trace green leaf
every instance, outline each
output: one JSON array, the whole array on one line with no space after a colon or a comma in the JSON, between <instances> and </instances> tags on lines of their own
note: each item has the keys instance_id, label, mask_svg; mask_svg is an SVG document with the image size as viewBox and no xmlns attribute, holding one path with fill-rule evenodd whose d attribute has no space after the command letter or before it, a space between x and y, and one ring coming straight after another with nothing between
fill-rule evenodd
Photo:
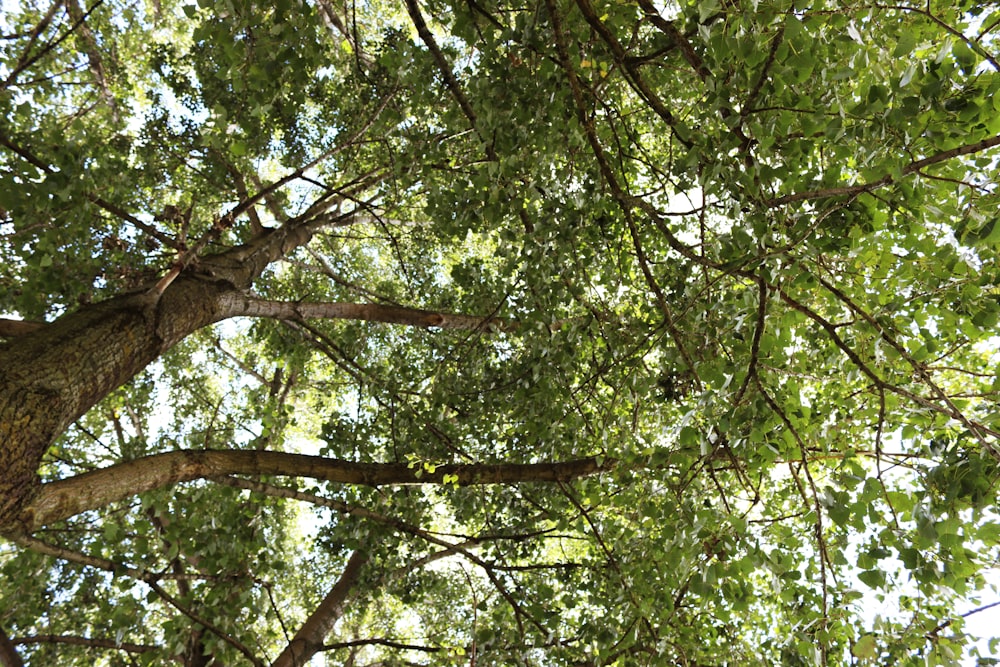
<instances>
[{"instance_id":1,"label":"green leaf","mask_svg":"<svg viewBox=\"0 0 1000 667\"><path fill-rule=\"evenodd\" d=\"M878 648L877 647L877 642L874 636L870 634L866 634L859 638L851 648L851 652L854 657L865 660L877 657Z\"/></svg>"},{"instance_id":2,"label":"green leaf","mask_svg":"<svg viewBox=\"0 0 1000 667\"><path fill-rule=\"evenodd\" d=\"M900 34L899 39L892 54L894 58L899 58L907 56L911 53L916 45L916 34L914 31L906 30Z\"/></svg>"},{"instance_id":3,"label":"green leaf","mask_svg":"<svg viewBox=\"0 0 1000 667\"><path fill-rule=\"evenodd\" d=\"M866 570L858 574L858 579L871 588L884 588L886 581L885 573L880 570Z\"/></svg>"}]
</instances>

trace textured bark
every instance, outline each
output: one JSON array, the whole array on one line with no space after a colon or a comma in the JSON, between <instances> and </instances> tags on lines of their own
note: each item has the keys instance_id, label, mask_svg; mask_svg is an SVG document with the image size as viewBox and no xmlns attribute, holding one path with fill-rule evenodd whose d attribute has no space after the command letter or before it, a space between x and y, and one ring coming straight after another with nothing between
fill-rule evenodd
<instances>
[{"instance_id":1,"label":"textured bark","mask_svg":"<svg viewBox=\"0 0 1000 667\"><path fill-rule=\"evenodd\" d=\"M460 485L509 484L528 482L564 482L605 471L615 465L615 460L590 458L558 463L524 464L452 464L435 466L434 472L400 463L360 463L320 457L270 451L214 451L199 450L172 452L149 456L43 485L17 517L17 523L29 532L88 510L96 509L147 491L191 480L236 474L305 477L339 483L369 486L444 483L446 477Z\"/></svg>"},{"instance_id":2,"label":"textured bark","mask_svg":"<svg viewBox=\"0 0 1000 667\"><path fill-rule=\"evenodd\" d=\"M285 649L272 663L272 667L303 667L323 646L324 640L340 618L359 578L362 568L368 559L367 554L358 549L351 556L340 578L327 595L304 623Z\"/></svg>"},{"instance_id":3,"label":"textured bark","mask_svg":"<svg viewBox=\"0 0 1000 667\"><path fill-rule=\"evenodd\" d=\"M48 447L69 425L115 388L125 383L165 351L191 333L225 316L219 306L223 294L248 288L265 267L291 249L308 241L314 230L327 221L318 219L273 230L245 245L206 259L179 276L161 295L148 291L135 292L81 308L27 335L21 336L0 347L0 533L16 532L27 527L17 522L41 488L37 470Z\"/></svg>"},{"instance_id":4,"label":"textured bark","mask_svg":"<svg viewBox=\"0 0 1000 667\"><path fill-rule=\"evenodd\" d=\"M45 323L4 318L0 318L0 337L14 337L23 336L38 331L44 327Z\"/></svg>"},{"instance_id":5,"label":"textured bark","mask_svg":"<svg viewBox=\"0 0 1000 667\"><path fill-rule=\"evenodd\" d=\"M0 667L23 667L23 663L13 644L1 626L0 626Z\"/></svg>"},{"instance_id":6,"label":"textured bark","mask_svg":"<svg viewBox=\"0 0 1000 667\"><path fill-rule=\"evenodd\" d=\"M213 299L216 292L209 283L186 279L154 303L141 293L117 298L88 307L59 319L31 335L18 338L0 351L0 529L11 529L10 522L18 511L38 491L37 469L48 447L67 427L112 390L132 377L183 336L214 320Z\"/></svg>"}]
</instances>

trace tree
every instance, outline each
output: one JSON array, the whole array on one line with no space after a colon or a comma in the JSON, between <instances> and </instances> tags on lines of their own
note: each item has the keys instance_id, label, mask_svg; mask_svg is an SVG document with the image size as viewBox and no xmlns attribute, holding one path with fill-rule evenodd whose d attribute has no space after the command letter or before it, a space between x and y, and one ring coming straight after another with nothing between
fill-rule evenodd
<instances>
[{"instance_id":1,"label":"tree","mask_svg":"<svg viewBox=\"0 0 1000 667\"><path fill-rule=\"evenodd\" d=\"M374 2L57 0L4 8L0 105L0 535L0 664L504 665L953 664L976 652L961 627L1000 552L997 514L1000 279L996 145L1000 145L1000 6L975 3L696 2L677 6L592 0Z\"/></svg>"}]
</instances>

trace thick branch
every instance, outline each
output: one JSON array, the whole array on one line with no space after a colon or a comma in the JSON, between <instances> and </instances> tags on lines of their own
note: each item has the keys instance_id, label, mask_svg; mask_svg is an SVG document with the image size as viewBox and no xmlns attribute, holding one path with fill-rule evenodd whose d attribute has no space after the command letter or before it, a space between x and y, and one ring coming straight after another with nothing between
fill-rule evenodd
<instances>
[{"instance_id":1,"label":"thick branch","mask_svg":"<svg viewBox=\"0 0 1000 667\"><path fill-rule=\"evenodd\" d=\"M39 330L45 326L44 322L17 320L5 318L0 318L0 337L14 338L27 335Z\"/></svg>"},{"instance_id":2,"label":"thick branch","mask_svg":"<svg viewBox=\"0 0 1000 667\"><path fill-rule=\"evenodd\" d=\"M22 511L14 524L2 527L8 530L16 528L29 532L88 510L97 509L140 493L191 480L229 475L278 475L313 478L338 483L371 486L456 483L460 485L513 484L528 482L564 482L610 470L617 463L612 459L594 457L564 462L525 464L449 464L434 466L432 472L421 466L412 467L403 463L361 463L289 453L261 451L223 451L200 450L171 452L145 457L43 485L34 499Z\"/></svg>"},{"instance_id":3,"label":"thick branch","mask_svg":"<svg viewBox=\"0 0 1000 667\"><path fill-rule=\"evenodd\" d=\"M1 626L0 627L0 667L23 667L23 663L13 644Z\"/></svg>"},{"instance_id":4,"label":"thick branch","mask_svg":"<svg viewBox=\"0 0 1000 667\"><path fill-rule=\"evenodd\" d=\"M305 622L285 649L272 664L272 667L302 667L318 652L323 649L323 641L343 614L346 603L351 595L360 576L361 570L368 559L368 554L361 550L355 550L349 560L340 578Z\"/></svg>"},{"instance_id":5,"label":"thick branch","mask_svg":"<svg viewBox=\"0 0 1000 667\"><path fill-rule=\"evenodd\" d=\"M365 304L334 302L321 303L313 302L285 302L260 299L238 293L229 293L220 304L227 317L243 316L293 320L318 319L337 319L381 322L418 327L434 327L444 329L479 330L504 330L512 327L499 318L464 315L378 304Z\"/></svg>"}]
</instances>

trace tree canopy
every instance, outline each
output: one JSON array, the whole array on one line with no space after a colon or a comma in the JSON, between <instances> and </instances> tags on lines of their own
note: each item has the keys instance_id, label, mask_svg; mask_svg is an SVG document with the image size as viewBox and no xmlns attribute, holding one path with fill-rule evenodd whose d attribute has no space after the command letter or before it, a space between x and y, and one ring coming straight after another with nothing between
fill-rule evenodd
<instances>
[{"instance_id":1,"label":"tree canopy","mask_svg":"<svg viewBox=\"0 0 1000 667\"><path fill-rule=\"evenodd\" d=\"M1000 169L1000 4L956 1L711 0L659 3L648 0L275 0L26 0L0 12L0 665L774 665L948 665L975 658L961 615L994 600L981 594L1000 555L997 486L1000 456Z\"/></svg>"}]
</instances>

